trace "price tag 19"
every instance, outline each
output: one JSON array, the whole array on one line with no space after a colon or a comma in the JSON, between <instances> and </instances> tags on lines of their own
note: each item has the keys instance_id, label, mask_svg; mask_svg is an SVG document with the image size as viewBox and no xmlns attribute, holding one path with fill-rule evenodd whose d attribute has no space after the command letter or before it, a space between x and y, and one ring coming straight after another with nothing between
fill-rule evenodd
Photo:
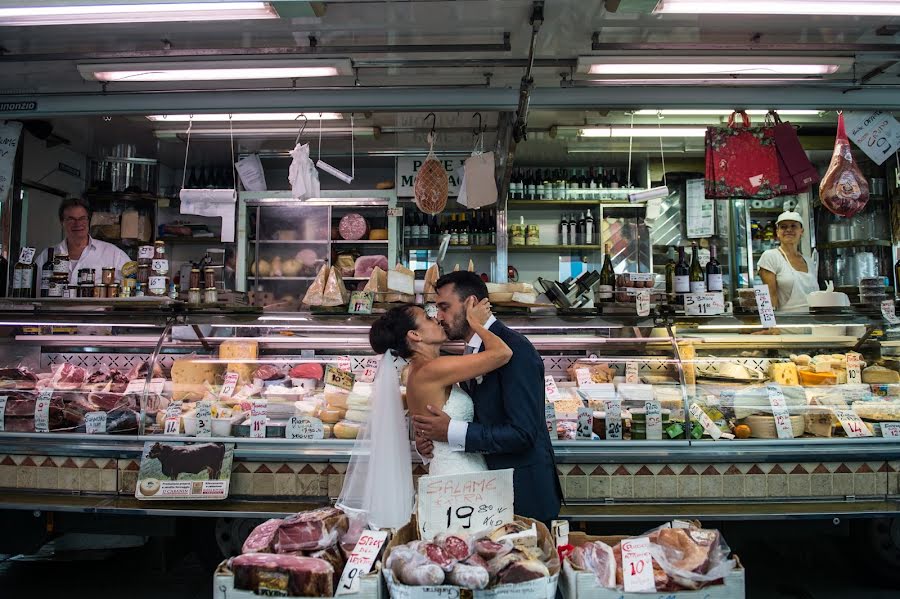
<instances>
[{"instance_id":1,"label":"price tag 19","mask_svg":"<svg viewBox=\"0 0 900 599\"><path fill-rule=\"evenodd\" d=\"M764 284L754 286L755 296L760 318L760 322L763 328L774 328L776 325L775 315L768 286Z\"/></svg>"},{"instance_id":2,"label":"price tag 19","mask_svg":"<svg viewBox=\"0 0 900 599\"><path fill-rule=\"evenodd\" d=\"M267 411L267 400L263 399L254 399L251 405L250 428L250 438L266 438Z\"/></svg>"},{"instance_id":3,"label":"price tag 19","mask_svg":"<svg viewBox=\"0 0 900 599\"><path fill-rule=\"evenodd\" d=\"M19 258L19 262L23 264L30 265L32 264L36 251L34 247L22 247L20 253Z\"/></svg>"},{"instance_id":4,"label":"price tag 19","mask_svg":"<svg viewBox=\"0 0 900 599\"><path fill-rule=\"evenodd\" d=\"M195 414L197 421L197 437L206 437L211 436L212 432L211 427L211 405L209 401L202 401L197 404Z\"/></svg>"},{"instance_id":5,"label":"price tag 19","mask_svg":"<svg viewBox=\"0 0 900 599\"><path fill-rule=\"evenodd\" d=\"M639 371L639 366L637 362L630 361L626 363L626 372L625 377L626 383L631 384L640 384Z\"/></svg>"},{"instance_id":6,"label":"price tag 19","mask_svg":"<svg viewBox=\"0 0 900 599\"><path fill-rule=\"evenodd\" d=\"M722 437L722 431L703 410L698 404L692 403L689 410L694 419L698 420L703 428L712 439L717 440Z\"/></svg>"},{"instance_id":7,"label":"price tag 19","mask_svg":"<svg viewBox=\"0 0 900 599\"><path fill-rule=\"evenodd\" d=\"M845 410L835 409L834 413L848 437L852 438L869 437L874 436L868 427L853 410Z\"/></svg>"},{"instance_id":8,"label":"price tag 19","mask_svg":"<svg viewBox=\"0 0 900 599\"><path fill-rule=\"evenodd\" d=\"M166 409L163 434L168 435L178 435L180 432L180 422L182 411L182 402L176 401L169 404Z\"/></svg>"},{"instance_id":9,"label":"price tag 19","mask_svg":"<svg viewBox=\"0 0 900 599\"><path fill-rule=\"evenodd\" d=\"M646 440L662 440L662 415L660 402L655 400L645 401L645 418Z\"/></svg>"},{"instance_id":10,"label":"price tag 19","mask_svg":"<svg viewBox=\"0 0 900 599\"><path fill-rule=\"evenodd\" d=\"M348 558L336 591L335 596L358 593L360 584L360 578L369 573L382 547L386 541L387 531L364 531L354 549Z\"/></svg>"},{"instance_id":11,"label":"price tag 19","mask_svg":"<svg viewBox=\"0 0 900 599\"><path fill-rule=\"evenodd\" d=\"M618 400L604 400L605 411L606 415L605 423L606 435L607 440L623 440L622 403Z\"/></svg>"},{"instance_id":12,"label":"price tag 19","mask_svg":"<svg viewBox=\"0 0 900 599\"><path fill-rule=\"evenodd\" d=\"M637 316L642 317L646 317L650 315L651 294L649 289L641 289L636 295L636 308Z\"/></svg>"},{"instance_id":13,"label":"price tag 19","mask_svg":"<svg viewBox=\"0 0 900 599\"><path fill-rule=\"evenodd\" d=\"M650 552L650 542L647 536L624 540L621 545L622 553L622 561L624 580L624 590L628 593L655 592L656 589Z\"/></svg>"},{"instance_id":14,"label":"price tag 19","mask_svg":"<svg viewBox=\"0 0 900 599\"><path fill-rule=\"evenodd\" d=\"M286 431L286 437L290 439L319 440L324 438L324 427L322 421L317 418L304 416L300 417L294 416L289 420Z\"/></svg>"},{"instance_id":15,"label":"price tag 19","mask_svg":"<svg viewBox=\"0 0 900 599\"><path fill-rule=\"evenodd\" d=\"M49 432L49 413L50 403L53 393L53 389L45 389L40 392L35 404L35 411L34 420L36 432Z\"/></svg>"},{"instance_id":16,"label":"price tag 19","mask_svg":"<svg viewBox=\"0 0 900 599\"><path fill-rule=\"evenodd\" d=\"M862 383L861 374L861 367L862 357L859 353L851 352L847 354L847 384L858 384Z\"/></svg>"},{"instance_id":17,"label":"price tag 19","mask_svg":"<svg viewBox=\"0 0 900 599\"><path fill-rule=\"evenodd\" d=\"M724 310L724 295L721 293L689 293L684 296L685 302L685 311L687 315L697 315L702 316L723 314Z\"/></svg>"},{"instance_id":18,"label":"price tag 19","mask_svg":"<svg viewBox=\"0 0 900 599\"><path fill-rule=\"evenodd\" d=\"M556 384L555 380L552 375L545 375L544 379L545 383L545 396L546 400L551 402L561 400L562 397Z\"/></svg>"},{"instance_id":19,"label":"price tag 19","mask_svg":"<svg viewBox=\"0 0 900 599\"><path fill-rule=\"evenodd\" d=\"M0 432L5 431L5 412L8 396L0 396Z\"/></svg>"},{"instance_id":20,"label":"price tag 19","mask_svg":"<svg viewBox=\"0 0 900 599\"><path fill-rule=\"evenodd\" d=\"M790 418L790 414L782 391L779 385L770 383L766 387L769 400L775 422L777 435L779 439L791 439L794 437L792 424Z\"/></svg>"},{"instance_id":21,"label":"price tag 19","mask_svg":"<svg viewBox=\"0 0 900 599\"><path fill-rule=\"evenodd\" d=\"M894 300L890 299L882 301L881 308L882 316L889 324L893 325L900 324L900 318L897 317L896 312L895 304Z\"/></svg>"},{"instance_id":22,"label":"price tag 19","mask_svg":"<svg viewBox=\"0 0 900 599\"><path fill-rule=\"evenodd\" d=\"M578 408L577 415L577 420L576 439L581 440L589 440L592 438L593 428L593 409L591 408L582 406Z\"/></svg>"},{"instance_id":23,"label":"price tag 19","mask_svg":"<svg viewBox=\"0 0 900 599\"><path fill-rule=\"evenodd\" d=\"M880 425L882 437L889 438L900 439L900 423L896 422L881 422Z\"/></svg>"},{"instance_id":24,"label":"price tag 19","mask_svg":"<svg viewBox=\"0 0 900 599\"><path fill-rule=\"evenodd\" d=\"M513 469L504 469L458 474L420 477L418 482L417 521L421 538L432 538L441 533L473 532L496 527L513 521ZM466 489L478 491L469 493Z\"/></svg>"},{"instance_id":25,"label":"price tag 19","mask_svg":"<svg viewBox=\"0 0 900 599\"><path fill-rule=\"evenodd\" d=\"M230 371L225 374L223 383L219 394L220 398L229 398L234 394L239 378L239 374L236 372Z\"/></svg>"},{"instance_id":26,"label":"price tag 19","mask_svg":"<svg viewBox=\"0 0 900 599\"><path fill-rule=\"evenodd\" d=\"M85 414L84 418L85 430L87 434L104 434L107 430L107 413L104 411L100 411L96 412L90 412Z\"/></svg>"}]
</instances>

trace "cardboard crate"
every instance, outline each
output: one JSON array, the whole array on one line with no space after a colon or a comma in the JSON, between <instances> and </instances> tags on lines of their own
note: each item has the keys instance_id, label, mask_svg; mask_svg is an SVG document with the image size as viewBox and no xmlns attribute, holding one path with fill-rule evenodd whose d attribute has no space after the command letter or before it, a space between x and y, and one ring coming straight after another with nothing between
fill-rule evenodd
<instances>
[{"instance_id":1,"label":"cardboard crate","mask_svg":"<svg viewBox=\"0 0 900 599\"><path fill-rule=\"evenodd\" d=\"M628 593L620 589L600 588L594 572L576 571L566 559L562 565L560 589L564 599L745 599L745 571L736 555L732 555L738 566L723 579L723 584L709 586L699 590L688 590L668 592L640 593ZM600 541L612 546L629 537L625 536L592 536L576 532L569 535L569 543L576 547L589 542Z\"/></svg>"},{"instance_id":2,"label":"cardboard crate","mask_svg":"<svg viewBox=\"0 0 900 599\"><path fill-rule=\"evenodd\" d=\"M559 568L551 569L551 576L519 584L502 585L489 589L472 591L451 585L429 586L409 586L394 580L390 570L384 569L384 579L391 599L446 599L451 596L463 599L499 599L503 598L528 599L555 599L560 574ZM412 521L399 530L390 541L384 555L384 563L386 563L392 549L418 539L418 529L415 516ZM552 538L549 531L543 523L523 517L516 516L516 520L536 525L538 533L539 543L548 543L553 547Z\"/></svg>"},{"instance_id":3,"label":"cardboard crate","mask_svg":"<svg viewBox=\"0 0 900 599\"><path fill-rule=\"evenodd\" d=\"M227 567L227 559L218 566L214 575L213 586L213 599L259 599L260 595L252 591L235 589L233 575ZM385 590L380 568L377 562L371 573L360 578L359 593L347 596L355 599L387 599L387 594ZM336 572L335 576L339 578L342 572Z\"/></svg>"}]
</instances>

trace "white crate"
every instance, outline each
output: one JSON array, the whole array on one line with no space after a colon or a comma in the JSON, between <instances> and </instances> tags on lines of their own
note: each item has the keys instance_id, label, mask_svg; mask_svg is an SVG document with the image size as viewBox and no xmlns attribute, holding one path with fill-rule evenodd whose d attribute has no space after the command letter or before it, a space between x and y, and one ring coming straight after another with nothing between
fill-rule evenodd
<instances>
[{"instance_id":1,"label":"white crate","mask_svg":"<svg viewBox=\"0 0 900 599\"><path fill-rule=\"evenodd\" d=\"M262 596L251 591L234 589L234 582L232 573L226 569L227 560L219 565L214 575L213 586L213 599L258 599ZM346 596L352 599L388 599L379 567L369 574L360 578L359 593ZM340 577L340 572L335 574Z\"/></svg>"},{"instance_id":2,"label":"white crate","mask_svg":"<svg viewBox=\"0 0 900 599\"><path fill-rule=\"evenodd\" d=\"M500 599L505 598L526 599L555 599L559 573L551 576L519 584L502 585L489 589L471 591L471 598L476 599ZM450 585L428 586L410 586L394 581L391 571L385 571L384 577L391 599L444 599L464 596L465 591L456 586Z\"/></svg>"}]
</instances>

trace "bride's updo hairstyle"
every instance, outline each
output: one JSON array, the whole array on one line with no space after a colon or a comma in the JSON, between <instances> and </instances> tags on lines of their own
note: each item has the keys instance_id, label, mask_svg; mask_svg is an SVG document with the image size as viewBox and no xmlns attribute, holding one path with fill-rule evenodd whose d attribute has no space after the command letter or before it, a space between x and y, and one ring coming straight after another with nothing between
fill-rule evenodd
<instances>
[{"instance_id":1,"label":"bride's updo hairstyle","mask_svg":"<svg viewBox=\"0 0 900 599\"><path fill-rule=\"evenodd\" d=\"M407 335L409 331L417 329L415 314L416 304L405 304L390 309L373 323L370 329L369 338L370 344L375 353L382 354L391 349L398 357L406 359L412 357L412 352L409 346Z\"/></svg>"}]
</instances>

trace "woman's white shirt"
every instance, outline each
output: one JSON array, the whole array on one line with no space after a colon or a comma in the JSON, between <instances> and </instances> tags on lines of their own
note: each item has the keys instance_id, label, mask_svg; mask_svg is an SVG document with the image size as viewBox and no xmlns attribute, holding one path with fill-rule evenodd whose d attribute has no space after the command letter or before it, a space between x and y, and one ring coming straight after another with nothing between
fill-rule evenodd
<instances>
[{"instance_id":1,"label":"woman's white shirt","mask_svg":"<svg viewBox=\"0 0 900 599\"><path fill-rule=\"evenodd\" d=\"M807 272L798 271L793 267L779 248L766 250L761 256L758 263L758 268L768 270L776 275L778 308L778 312L808 312L808 294L819 289L817 274L817 265L806 256L802 256L807 266Z\"/></svg>"}]
</instances>

